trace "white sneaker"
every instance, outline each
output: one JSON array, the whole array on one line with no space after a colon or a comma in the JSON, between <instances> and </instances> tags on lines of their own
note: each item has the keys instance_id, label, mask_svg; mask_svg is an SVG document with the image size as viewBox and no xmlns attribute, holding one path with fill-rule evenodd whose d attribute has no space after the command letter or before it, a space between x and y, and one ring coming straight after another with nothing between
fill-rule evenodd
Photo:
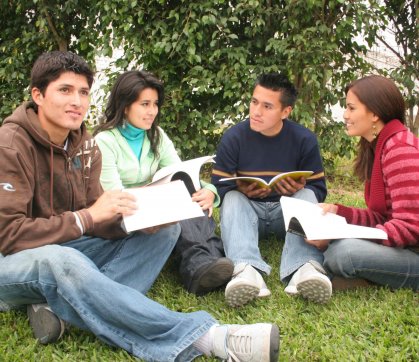
<instances>
[{"instance_id":1,"label":"white sneaker","mask_svg":"<svg viewBox=\"0 0 419 362\"><path fill-rule=\"evenodd\" d=\"M279 353L279 330L277 326L273 324L263 323L248 325L222 325L218 327L214 334L212 353L217 357L227 361L248 362L271 362L278 361Z\"/></svg>"},{"instance_id":2,"label":"white sneaker","mask_svg":"<svg viewBox=\"0 0 419 362\"><path fill-rule=\"evenodd\" d=\"M226 301L230 306L237 307L243 305L258 297L264 283L263 279L259 272L254 269L250 264L240 263L235 266L233 274L233 279L226 285L225 294Z\"/></svg>"},{"instance_id":3,"label":"white sneaker","mask_svg":"<svg viewBox=\"0 0 419 362\"><path fill-rule=\"evenodd\" d=\"M292 296L299 295L309 300L320 303L324 303L328 302L332 294L332 284L329 278L325 275L326 273L322 266L317 261L311 261L306 263L295 272L288 285L284 290L287 294Z\"/></svg>"},{"instance_id":4,"label":"white sneaker","mask_svg":"<svg viewBox=\"0 0 419 362\"><path fill-rule=\"evenodd\" d=\"M266 282L265 284L264 280L261 288L257 297L259 298L263 298L267 297L271 295L271 291L267 288Z\"/></svg>"}]
</instances>

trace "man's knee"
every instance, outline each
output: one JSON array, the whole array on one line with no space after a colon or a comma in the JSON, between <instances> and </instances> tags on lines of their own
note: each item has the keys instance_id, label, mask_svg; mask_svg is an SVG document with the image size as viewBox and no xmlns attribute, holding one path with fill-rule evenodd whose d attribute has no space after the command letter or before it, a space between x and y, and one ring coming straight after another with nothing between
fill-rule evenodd
<instances>
[{"instance_id":1,"label":"man's knee","mask_svg":"<svg viewBox=\"0 0 419 362\"><path fill-rule=\"evenodd\" d=\"M224 214L230 212L236 212L249 203L249 200L246 195L238 191L233 190L226 193L221 206L221 214Z\"/></svg>"},{"instance_id":2,"label":"man's knee","mask_svg":"<svg viewBox=\"0 0 419 362\"><path fill-rule=\"evenodd\" d=\"M292 197L306 201L308 201L314 203L318 203L318 201L313 190L307 188L303 188L295 193Z\"/></svg>"}]
</instances>

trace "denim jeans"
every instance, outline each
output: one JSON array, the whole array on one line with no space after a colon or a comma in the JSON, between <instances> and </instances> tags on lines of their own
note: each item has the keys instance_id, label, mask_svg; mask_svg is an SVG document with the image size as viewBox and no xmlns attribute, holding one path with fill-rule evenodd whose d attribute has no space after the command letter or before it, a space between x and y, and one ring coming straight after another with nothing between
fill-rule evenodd
<instances>
[{"instance_id":1,"label":"denim jeans","mask_svg":"<svg viewBox=\"0 0 419 362\"><path fill-rule=\"evenodd\" d=\"M259 237L264 238L272 234L280 238L286 238L281 258L280 271L280 280L287 281L297 269L310 260L315 260L323 265L323 254L316 248L306 243L301 236L286 232L280 202L262 202L250 200L242 193L238 191L230 191L225 196L221 208L221 234L224 245L226 256L236 264L243 262L248 263L257 269L269 275L272 268L262 259L259 248ZM309 189L303 189L295 193L292 197L316 203L317 199L313 191Z\"/></svg>"},{"instance_id":2,"label":"denim jeans","mask_svg":"<svg viewBox=\"0 0 419 362\"><path fill-rule=\"evenodd\" d=\"M0 311L21 305L46 302L59 317L77 327L89 330L106 343L123 348L135 356L148 361L189 361L202 354L191 344L200 337L216 322L208 313L201 311L186 314L172 311L144 296L154 282L172 251L178 238L180 230L179 225L173 225L150 235L134 233L121 240L114 241L88 236L59 245L50 245L22 251L15 254L0 257Z\"/></svg>"},{"instance_id":3,"label":"denim jeans","mask_svg":"<svg viewBox=\"0 0 419 362\"><path fill-rule=\"evenodd\" d=\"M362 278L381 285L385 285L395 289L404 287L419 290L419 254L411 250L384 246L370 241L359 239L340 239L330 243L328 248L324 253L324 267L333 274L347 278Z\"/></svg>"}]
</instances>

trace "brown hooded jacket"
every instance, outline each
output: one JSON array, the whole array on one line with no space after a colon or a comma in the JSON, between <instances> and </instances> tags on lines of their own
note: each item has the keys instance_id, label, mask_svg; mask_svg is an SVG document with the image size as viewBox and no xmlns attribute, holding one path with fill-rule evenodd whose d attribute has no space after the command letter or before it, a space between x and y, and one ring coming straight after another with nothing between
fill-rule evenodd
<instances>
[{"instance_id":1,"label":"brown hooded jacket","mask_svg":"<svg viewBox=\"0 0 419 362\"><path fill-rule=\"evenodd\" d=\"M103 192L99 179L101 168L101 154L94 140L88 133L84 123L78 130L69 132L66 150L52 143L47 133L42 128L31 103L27 102L18 107L4 122L0 130L0 250L3 255L15 253L22 250L50 244L59 244L82 237L73 212L90 207ZM88 226L84 233L110 239L127 236L120 227L121 217L116 217L109 222Z\"/></svg>"}]
</instances>

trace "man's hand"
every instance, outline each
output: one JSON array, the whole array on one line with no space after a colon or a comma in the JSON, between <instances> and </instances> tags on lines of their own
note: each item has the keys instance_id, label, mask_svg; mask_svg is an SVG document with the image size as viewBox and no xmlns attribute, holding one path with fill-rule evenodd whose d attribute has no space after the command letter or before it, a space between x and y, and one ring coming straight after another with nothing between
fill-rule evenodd
<instances>
[{"instance_id":1,"label":"man's hand","mask_svg":"<svg viewBox=\"0 0 419 362\"><path fill-rule=\"evenodd\" d=\"M235 181L237 185L237 189L244 194L249 198L260 198L262 199L266 197L271 193L271 189L267 188L261 188L259 184L256 182L254 182L250 184L247 182L240 180Z\"/></svg>"},{"instance_id":2,"label":"man's hand","mask_svg":"<svg viewBox=\"0 0 419 362\"><path fill-rule=\"evenodd\" d=\"M87 209L92 217L94 223L99 223L108 220L112 218L117 214L128 215L132 215L137 208L135 196L134 196L129 193L117 190L113 190L111 191L107 191L102 194L91 207Z\"/></svg>"},{"instance_id":3,"label":"man's hand","mask_svg":"<svg viewBox=\"0 0 419 362\"><path fill-rule=\"evenodd\" d=\"M207 189L203 188L195 192L192 196L192 201L197 202L200 206L203 211L208 210L208 217L212 216L213 209L213 205L215 197L214 193Z\"/></svg>"},{"instance_id":4,"label":"man's hand","mask_svg":"<svg viewBox=\"0 0 419 362\"><path fill-rule=\"evenodd\" d=\"M301 189L303 189L306 184L306 179L303 177L297 180L295 180L290 177L286 177L285 179L280 180L274 185L274 189L279 195L284 196L291 196Z\"/></svg>"}]
</instances>

